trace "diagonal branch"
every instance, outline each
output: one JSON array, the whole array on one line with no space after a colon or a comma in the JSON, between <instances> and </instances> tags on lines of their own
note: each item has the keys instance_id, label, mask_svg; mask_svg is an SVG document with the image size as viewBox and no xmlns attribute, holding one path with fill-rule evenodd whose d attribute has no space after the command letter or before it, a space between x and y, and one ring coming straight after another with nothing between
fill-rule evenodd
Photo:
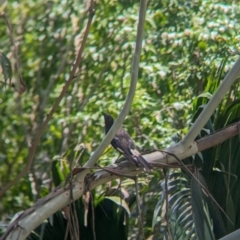
<instances>
[{"instance_id":1,"label":"diagonal branch","mask_svg":"<svg viewBox=\"0 0 240 240\"><path fill-rule=\"evenodd\" d=\"M107 134L99 146L89 160L84 166L85 167L93 167L96 162L102 154L111 141L124 120L130 109L134 96L136 88L138 78L139 64L142 46L142 42L144 30L145 15L146 11L147 4L147 0L141 0L140 4L139 17L137 32L136 43L135 52L134 54L131 75L131 82L129 92L123 108L120 114Z\"/></svg>"},{"instance_id":2,"label":"diagonal branch","mask_svg":"<svg viewBox=\"0 0 240 240\"><path fill-rule=\"evenodd\" d=\"M238 59L238 60L234 65L230 71L225 77L218 89L199 116L192 126L187 134L179 144L181 144L185 147L189 147L197 136L201 130L210 118L213 113L222 100L225 95L230 89L233 83L239 78L240 74L240 59Z\"/></svg>"},{"instance_id":3,"label":"diagonal branch","mask_svg":"<svg viewBox=\"0 0 240 240\"><path fill-rule=\"evenodd\" d=\"M18 239L25 239L29 233L48 217L60 209L69 204L70 200L69 185L62 189L56 189L51 193L37 202L35 204L32 208L28 209L16 220L8 227L8 229L1 239ZM121 176L118 175L114 175L113 172L122 172L132 178L142 172L141 169L137 169L133 164L128 161L125 161L106 168L110 171L105 171L104 169L98 170L86 177L88 185L92 189L107 182L117 179ZM226 128L203 138L195 142L196 147L195 152L189 151L188 155L184 155L185 158L197 153L199 150L203 150L215 146L232 137L239 134L239 129L240 121ZM146 160L159 168L183 167L181 165L175 163L179 163L174 156L169 156L164 159L154 161L153 157L159 156L159 150L152 153L143 155ZM74 180L72 189L73 199L76 199L82 196L86 188L84 180L80 185L79 182ZM180 159L183 159L181 155Z\"/></svg>"},{"instance_id":4,"label":"diagonal branch","mask_svg":"<svg viewBox=\"0 0 240 240\"><path fill-rule=\"evenodd\" d=\"M47 116L45 120L39 129L34 140L31 148L30 149L27 164L23 170L18 174L14 180L9 183L4 187L0 190L0 197L2 197L6 191L19 182L19 180L27 174L32 165L33 160L42 135L46 129L50 120L51 120L54 113L58 107L61 101L65 95L75 76L75 74L78 68L82 58L82 55L85 45L92 21L94 14L94 8L93 1L91 1L91 4L89 8L89 16L84 35L81 47L80 47L77 58L73 66L73 68L70 74L69 78L63 88L62 91L59 96L56 100L52 108Z\"/></svg>"}]
</instances>

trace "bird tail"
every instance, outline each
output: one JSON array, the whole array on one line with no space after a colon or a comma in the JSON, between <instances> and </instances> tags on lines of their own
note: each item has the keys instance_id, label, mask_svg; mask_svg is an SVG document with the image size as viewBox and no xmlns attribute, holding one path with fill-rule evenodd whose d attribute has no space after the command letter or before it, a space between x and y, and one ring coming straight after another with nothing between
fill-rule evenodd
<instances>
[{"instance_id":1,"label":"bird tail","mask_svg":"<svg viewBox=\"0 0 240 240\"><path fill-rule=\"evenodd\" d=\"M139 156L135 156L137 160L137 161L140 165L146 169L146 171L148 171L152 170L152 166L145 160L141 154L137 155Z\"/></svg>"},{"instance_id":2,"label":"bird tail","mask_svg":"<svg viewBox=\"0 0 240 240\"><path fill-rule=\"evenodd\" d=\"M138 164L145 168L146 171L150 171L152 168L152 167L143 157L138 151L137 149L131 149L132 157L136 165L137 164Z\"/></svg>"}]
</instances>

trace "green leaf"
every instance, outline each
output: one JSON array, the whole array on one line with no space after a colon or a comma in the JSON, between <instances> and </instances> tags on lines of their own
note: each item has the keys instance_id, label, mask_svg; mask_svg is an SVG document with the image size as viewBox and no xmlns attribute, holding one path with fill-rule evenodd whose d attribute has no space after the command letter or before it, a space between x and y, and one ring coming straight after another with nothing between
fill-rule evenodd
<instances>
[{"instance_id":1,"label":"green leaf","mask_svg":"<svg viewBox=\"0 0 240 240\"><path fill-rule=\"evenodd\" d=\"M59 186L60 183L64 181L65 177L63 173L62 168L60 162L61 161L54 160L52 163L52 173L53 181L55 186Z\"/></svg>"},{"instance_id":2,"label":"green leaf","mask_svg":"<svg viewBox=\"0 0 240 240\"><path fill-rule=\"evenodd\" d=\"M12 69L10 61L6 55L0 50L0 64L4 78L4 80L5 84L7 80L9 80L11 84L12 74Z\"/></svg>"},{"instance_id":3,"label":"green leaf","mask_svg":"<svg viewBox=\"0 0 240 240\"><path fill-rule=\"evenodd\" d=\"M203 192L198 182L193 178L192 177L191 186L191 198L192 208L194 223L196 227L196 231L199 239L201 240L210 239L208 240L215 239L213 232L212 227L212 226L208 209L208 206L205 200L205 195L203 195ZM200 178L199 178L201 183L206 186L206 183L205 185L203 179L199 174Z\"/></svg>"},{"instance_id":4,"label":"green leaf","mask_svg":"<svg viewBox=\"0 0 240 240\"><path fill-rule=\"evenodd\" d=\"M107 196L109 197L105 197L105 198L110 200L117 204L118 205L123 207L129 215L129 217L131 213L128 205L126 201L125 200L120 198L121 197L113 196Z\"/></svg>"}]
</instances>

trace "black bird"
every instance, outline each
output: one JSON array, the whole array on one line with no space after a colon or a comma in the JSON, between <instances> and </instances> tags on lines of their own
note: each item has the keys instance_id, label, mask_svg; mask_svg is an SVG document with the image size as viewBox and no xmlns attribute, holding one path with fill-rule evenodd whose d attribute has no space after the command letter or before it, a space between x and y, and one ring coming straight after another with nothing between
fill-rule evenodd
<instances>
[{"instance_id":1,"label":"black bird","mask_svg":"<svg viewBox=\"0 0 240 240\"><path fill-rule=\"evenodd\" d=\"M142 156L138 151L133 141L129 135L124 129L120 127L113 139L112 138L111 144L114 148L122 154L123 154L125 158L132 162L137 166L139 166L139 165L143 167L148 171L149 171L153 168L152 167ZM105 113L103 113L104 118L105 122L105 133L107 134L114 122L114 120L112 116Z\"/></svg>"}]
</instances>

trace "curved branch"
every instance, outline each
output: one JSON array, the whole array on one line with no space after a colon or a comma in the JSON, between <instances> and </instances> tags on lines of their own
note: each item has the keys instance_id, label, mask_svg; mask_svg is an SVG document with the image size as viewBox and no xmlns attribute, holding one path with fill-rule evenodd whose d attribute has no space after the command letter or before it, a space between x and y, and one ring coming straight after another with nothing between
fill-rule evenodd
<instances>
[{"instance_id":1,"label":"curved branch","mask_svg":"<svg viewBox=\"0 0 240 240\"><path fill-rule=\"evenodd\" d=\"M179 144L181 144L185 147L189 147L204 126L210 118L213 113L222 100L225 95L230 89L233 83L237 80L240 75L240 59L238 59L238 60L234 65L227 75L225 77L223 81L216 92L210 100L197 119L192 126L187 134Z\"/></svg>"},{"instance_id":2,"label":"curved branch","mask_svg":"<svg viewBox=\"0 0 240 240\"><path fill-rule=\"evenodd\" d=\"M140 4L139 17L137 32L136 43L135 52L134 54L131 75L131 82L129 92L123 108L120 114L117 118L113 125L101 143L89 160L85 163L84 167L93 167L94 165L107 147L108 146L123 122L131 107L132 102L134 97L136 87L138 78L139 64L142 46L142 42L144 29L145 16L147 4L147 0L141 0Z\"/></svg>"},{"instance_id":3,"label":"curved branch","mask_svg":"<svg viewBox=\"0 0 240 240\"><path fill-rule=\"evenodd\" d=\"M8 229L1 239L25 239L30 233L34 229L39 225L47 218L71 202L70 195L69 186L62 189L55 190L46 197L41 199L31 208L27 210L7 228ZM89 186L93 189L98 186L113 180L119 178L119 174L114 176L113 172L121 172L129 177L133 176L133 177L142 172L141 169L136 169L136 166L128 161L126 161L107 167L106 170L99 170L89 175L85 178L85 171L80 172L78 177L82 180L75 179L72 185L73 189L72 191L74 200L84 195L86 179ZM195 142L194 148L189 149L188 154L182 155L177 153L178 158L182 159L197 153L199 151L215 146L236 135L239 134L240 122L238 122L226 128L203 138ZM143 155L146 160L159 168L183 167L178 162L174 156L168 156L164 153L156 150L155 152ZM158 158L164 155L164 158L160 159Z\"/></svg>"}]
</instances>

